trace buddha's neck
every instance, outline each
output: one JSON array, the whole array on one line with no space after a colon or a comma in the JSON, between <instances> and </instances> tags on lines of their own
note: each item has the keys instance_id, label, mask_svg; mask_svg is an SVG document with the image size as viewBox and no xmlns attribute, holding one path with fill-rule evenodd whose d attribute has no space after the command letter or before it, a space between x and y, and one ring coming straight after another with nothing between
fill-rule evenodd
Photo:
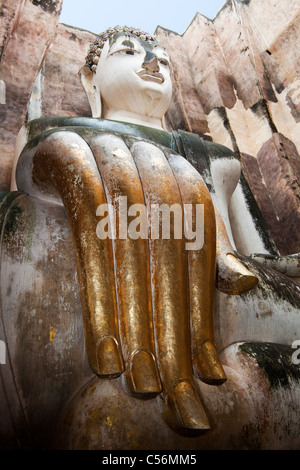
<instances>
[{"instance_id":1,"label":"buddha's neck","mask_svg":"<svg viewBox=\"0 0 300 470\"><path fill-rule=\"evenodd\" d=\"M164 130L161 119L138 114L129 111L115 110L107 110L104 114L102 118L111 120L127 122L154 128Z\"/></svg>"}]
</instances>

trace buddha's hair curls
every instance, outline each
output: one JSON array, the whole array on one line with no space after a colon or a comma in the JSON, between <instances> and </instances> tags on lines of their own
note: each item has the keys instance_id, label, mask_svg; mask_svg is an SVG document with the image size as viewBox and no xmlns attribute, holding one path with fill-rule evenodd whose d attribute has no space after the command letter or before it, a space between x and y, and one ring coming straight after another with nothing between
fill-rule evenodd
<instances>
[{"instance_id":1,"label":"buddha's hair curls","mask_svg":"<svg viewBox=\"0 0 300 470\"><path fill-rule=\"evenodd\" d=\"M136 28L125 26L117 26L108 29L97 36L95 40L91 45L89 49L88 54L86 57L86 65L90 68L92 72L96 72L98 62L103 48L106 41L115 34L121 32L128 33L140 38L145 41L155 41L157 40L155 36Z\"/></svg>"}]
</instances>

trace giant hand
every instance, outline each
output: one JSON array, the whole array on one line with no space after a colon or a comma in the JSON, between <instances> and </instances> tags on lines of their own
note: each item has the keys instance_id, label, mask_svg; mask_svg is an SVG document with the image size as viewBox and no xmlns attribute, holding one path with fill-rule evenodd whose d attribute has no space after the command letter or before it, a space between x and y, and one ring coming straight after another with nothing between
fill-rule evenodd
<instances>
[{"instance_id":1,"label":"giant hand","mask_svg":"<svg viewBox=\"0 0 300 470\"><path fill-rule=\"evenodd\" d=\"M169 424L178 429L192 429L201 432L209 430L209 423L201 403L194 380L195 376L208 383L220 385L226 378L218 356L213 333L213 304L215 283L227 293L238 294L253 287L258 280L234 257L221 217L215 211L208 191L201 177L187 161L176 153L130 137L124 138L112 134L80 130L83 137L74 132L57 131L41 137L39 142L26 148L20 158L17 173L18 188L34 196L50 198L63 203L67 214L76 252L88 359L93 372L102 378L112 378L123 374L126 386L132 395L141 398L162 397L162 412ZM120 237L119 226L112 221L111 230L115 235L114 239L100 237L97 232L99 207L107 203L116 208L121 196L126 196L129 209L135 204L146 205L148 211L153 203L171 205L202 204L204 208L203 246L196 250L186 250L186 240L175 236L175 226L171 224L171 235L169 239L145 238Z\"/></svg>"}]
</instances>

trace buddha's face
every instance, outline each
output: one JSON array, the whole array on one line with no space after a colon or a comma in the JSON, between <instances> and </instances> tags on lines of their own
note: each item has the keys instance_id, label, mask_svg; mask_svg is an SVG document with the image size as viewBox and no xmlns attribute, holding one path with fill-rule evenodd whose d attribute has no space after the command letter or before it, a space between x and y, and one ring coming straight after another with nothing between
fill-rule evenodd
<instances>
[{"instance_id":1,"label":"buddha's face","mask_svg":"<svg viewBox=\"0 0 300 470\"><path fill-rule=\"evenodd\" d=\"M93 81L94 87L98 89L100 93L104 110L120 110L161 119L170 105L172 90L170 71L170 60L167 52L159 43L152 41L145 41L133 35L124 32L113 35L104 45Z\"/></svg>"}]
</instances>

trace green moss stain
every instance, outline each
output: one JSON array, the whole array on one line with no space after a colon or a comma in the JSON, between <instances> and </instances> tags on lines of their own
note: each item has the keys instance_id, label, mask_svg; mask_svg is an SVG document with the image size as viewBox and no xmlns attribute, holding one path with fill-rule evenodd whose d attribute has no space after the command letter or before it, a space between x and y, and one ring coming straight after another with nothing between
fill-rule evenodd
<instances>
[{"instance_id":1,"label":"green moss stain","mask_svg":"<svg viewBox=\"0 0 300 470\"><path fill-rule=\"evenodd\" d=\"M18 203L15 203L8 212L4 229L4 234L7 236L13 236L14 234L17 230L22 224L21 218L23 211L23 210Z\"/></svg>"},{"instance_id":2,"label":"green moss stain","mask_svg":"<svg viewBox=\"0 0 300 470\"><path fill-rule=\"evenodd\" d=\"M255 104L250 108L253 114L255 114L258 118L267 120L271 129L273 133L277 133L278 132L275 124L272 118L269 108L268 102L264 99L262 99Z\"/></svg>"},{"instance_id":3,"label":"green moss stain","mask_svg":"<svg viewBox=\"0 0 300 470\"><path fill-rule=\"evenodd\" d=\"M31 0L32 4L39 7L45 12L52 14L59 14L61 9L61 5L59 0Z\"/></svg>"},{"instance_id":4,"label":"green moss stain","mask_svg":"<svg viewBox=\"0 0 300 470\"><path fill-rule=\"evenodd\" d=\"M122 42L122 46L123 45L130 48L134 49L134 47L135 47L133 42L129 40L125 40Z\"/></svg>"},{"instance_id":5,"label":"green moss stain","mask_svg":"<svg viewBox=\"0 0 300 470\"><path fill-rule=\"evenodd\" d=\"M24 258L31 261L32 255L32 250L34 246L36 221L36 213L35 208L30 199L25 196L20 196L11 200L12 194L10 194L10 200L11 204L3 204L0 210L0 226L2 223L2 241L5 245L13 260Z\"/></svg>"},{"instance_id":6,"label":"green moss stain","mask_svg":"<svg viewBox=\"0 0 300 470\"><path fill-rule=\"evenodd\" d=\"M244 343L238 347L242 353L255 359L260 369L264 371L269 381L272 388L276 388L281 387L285 388L290 387L291 380L300 381L300 366L292 363L292 356L295 351L291 346L273 343L260 343L253 342L249 343Z\"/></svg>"},{"instance_id":7,"label":"green moss stain","mask_svg":"<svg viewBox=\"0 0 300 470\"><path fill-rule=\"evenodd\" d=\"M283 274L267 267L243 255L236 253L236 257L259 279L259 288L262 295L263 295L267 301L271 292L275 302L278 301L286 301L294 307L298 309L300 314L300 286L292 280L287 277Z\"/></svg>"}]
</instances>

